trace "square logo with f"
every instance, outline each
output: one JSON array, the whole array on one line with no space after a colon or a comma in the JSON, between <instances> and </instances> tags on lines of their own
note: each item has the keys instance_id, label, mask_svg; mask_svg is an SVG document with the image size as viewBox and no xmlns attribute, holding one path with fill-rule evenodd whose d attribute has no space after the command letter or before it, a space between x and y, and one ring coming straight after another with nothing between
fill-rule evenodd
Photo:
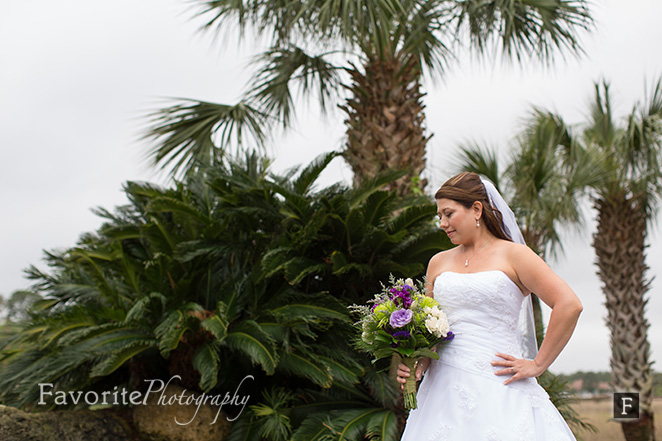
<instances>
[{"instance_id":1,"label":"square logo with f","mask_svg":"<svg viewBox=\"0 0 662 441\"><path fill-rule=\"evenodd\" d=\"M626 392L624 393L614 393L613 406L613 419L639 419L639 393Z\"/></svg>"}]
</instances>

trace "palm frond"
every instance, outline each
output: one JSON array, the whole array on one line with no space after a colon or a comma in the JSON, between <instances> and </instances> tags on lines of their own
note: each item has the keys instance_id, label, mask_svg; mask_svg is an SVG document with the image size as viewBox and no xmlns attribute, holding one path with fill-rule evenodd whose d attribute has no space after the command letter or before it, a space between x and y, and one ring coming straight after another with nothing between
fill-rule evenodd
<instances>
[{"instance_id":1,"label":"palm frond","mask_svg":"<svg viewBox=\"0 0 662 441\"><path fill-rule=\"evenodd\" d=\"M393 0L324 0L320 2L310 2L306 23L315 31L321 33L322 38L331 39L337 38L347 43L353 44L367 40L371 42L373 46L383 50L387 40L386 36L396 17L402 17L406 12L401 1Z\"/></svg>"},{"instance_id":2,"label":"palm frond","mask_svg":"<svg viewBox=\"0 0 662 441\"><path fill-rule=\"evenodd\" d=\"M359 376L361 373L361 369L358 363L351 358L347 353L343 358L339 360L326 356L316 354L316 358L320 360L321 364L327 366L332 377L335 383L355 384L359 382Z\"/></svg>"},{"instance_id":3,"label":"palm frond","mask_svg":"<svg viewBox=\"0 0 662 441\"><path fill-rule=\"evenodd\" d=\"M348 323L350 322L346 308L335 298L329 295L321 294L301 296L303 295L287 297L287 301L284 305L268 309L268 310L283 323L304 321L307 322L318 322L331 320Z\"/></svg>"},{"instance_id":4,"label":"palm frond","mask_svg":"<svg viewBox=\"0 0 662 441\"><path fill-rule=\"evenodd\" d=\"M255 422L255 418L248 412L244 412L232 425L229 433L227 437L227 441L262 441L263 439L259 432L259 424Z\"/></svg>"},{"instance_id":5,"label":"palm frond","mask_svg":"<svg viewBox=\"0 0 662 441\"><path fill-rule=\"evenodd\" d=\"M594 83L595 97L590 106L590 112L588 126L585 132L585 136L589 141L608 148L612 148L616 141L618 135L618 131L612 114L611 105L612 98L610 92L610 85L605 79L600 83Z\"/></svg>"},{"instance_id":6,"label":"palm frond","mask_svg":"<svg viewBox=\"0 0 662 441\"><path fill-rule=\"evenodd\" d=\"M455 162L458 164L457 169L458 172L464 171L473 172L486 177L492 182L499 191L501 184L501 176L495 149L483 147L476 142L460 146L459 151L455 158Z\"/></svg>"},{"instance_id":7,"label":"palm frond","mask_svg":"<svg viewBox=\"0 0 662 441\"><path fill-rule=\"evenodd\" d=\"M292 431L292 427L289 415L290 413L290 403L294 397L292 393L284 388L277 387L263 392L263 403L251 406L250 410L255 417L254 420L260 426L259 433L266 439L277 441L284 441L289 440Z\"/></svg>"},{"instance_id":8,"label":"palm frond","mask_svg":"<svg viewBox=\"0 0 662 441\"><path fill-rule=\"evenodd\" d=\"M234 24L238 24L242 37L248 28L258 35L263 35L271 31L271 37L276 43L287 40L290 35L301 28L300 19L305 9L306 2L286 0L267 1L259 0L201 0L202 6L197 15L206 17L206 21L202 27L203 31L213 31L217 34Z\"/></svg>"},{"instance_id":9,"label":"palm frond","mask_svg":"<svg viewBox=\"0 0 662 441\"><path fill-rule=\"evenodd\" d=\"M210 223L209 217L203 213L196 207L189 203L172 197L162 196L151 200L147 206L145 211L154 213L173 212L180 213L194 219L196 219L204 224Z\"/></svg>"},{"instance_id":10,"label":"palm frond","mask_svg":"<svg viewBox=\"0 0 662 441\"><path fill-rule=\"evenodd\" d=\"M297 192L302 195L306 195L311 189L313 185L320 175L327 167L331 161L341 154L337 152L328 152L320 155L305 168L301 172L294 182L293 185Z\"/></svg>"},{"instance_id":11,"label":"palm frond","mask_svg":"<svg viewBox=\"0 0 662 441\"><path fill-rule=\"evenodd\" d=\"M259 364L267 374L273 374L279 362L279 358L274 346L274 342L270 335L265 331L261 327L257 322L250 320L245 320L232 327L228 333L224 341L224 343L234 350L247 355L254 364Z\"/></svg>"},{"instance_id":12,"label":"palm frond","mask_svg":"<svg viewBox=\"0 0 662 441\"><path fill-rule=\"evenodd\" d=\"M469 33L472 45L482 54L488 49L489 44L498 42L505 55L521 60L525 56L537 55L544 60L551 60L554 51L558 49L572 53L581 52L578 33L583 30L588 30L592 23L586 2L579 0L557 0L545 2L530 0L515 2L504 0L489 2L473 0L454 3L453 10L458 31L465 31Z\"/></svg>"},{"instance_id":13,"label":"palm frond","mask_svg":"<svg viewBox=\"0 0 662 441\"><path fill-rule=\"evenodd\" d=\"M382 412L372 415L367 425L366 430L368 438L383 441L397 441L399 434L397 416L390 410L383 410Z\"/></svg>"},{"instance_id":14,"label":"palm frond","mask_svg":"<svg viewBox=\"0 0 662 441\"><path fill-rule=\"evenodd\" d=\"M388 373L379 371L373 367L372 369L368 370L361 380L364 385L370 392L371 397L379 404L386 408L393 408L401 394L398 385L389 377Z\"/></svg>"},{"instance_id":15,"label":"palm frond","mask_svg":"<svg viewBox=\"0 0 662 441\"><path fill-rule=\"evenodd\" d=\"M364 180L359 186L352 189L351 192L350 207L355 208L362 202L375 192L380 190L384 186L392 182L405 175L406 171L395 170L381 173L373 178Z\"/></svg>"},{"instance_id":16,"label":"palm frond","mask_svg":"<svg viewBox=\"0 0 662 441\"><path fill-rule=\"evenodd\" d=\"M438 31L448 19L448 10L438 2L402 2L410 5L402 16L397 15L393 37L394 41L402 41L398 52L411 56L433 72L443 72L448 61L452 56L451 48L442 40Z\"/></svg>"},{"instance_id":17,"label":"palm frond","mask_svg":"<svg viewBox=\"0 0 662 441\"><path fill-rule=\"evenodd\" d=\"M256 148L263 148L266 138L270 121L266 114L244 101L231 105L220 104L208 102L182 99L179 103L151 114L150 127L143 137L155 144L148 153L152 164L162 169L171 168L170 174L174 176L183 174L200 166L207 166L220 163L228 151L232 150L234 142L235 149L246 146Z\"/></svg>"},{"instance_id":18,"label":"palm frond","mask_svg":"<svg viewBox=\"0 0 662 441\"><path fill-rule=\"evenodd\" d=\"M227 329L229 325L226 313L227 307L224 302L218 302L216 312L212 316L207 318L201 322L201 326L212 334L217 340L222 341L227 334Z\"/></svg>"},{"instance_id":19,"label":"palm frond","mask_svg":"<svg viewBox=\"0 0 662 441\"><path fill-rule=\"evenodd\" d=\"M206 392L214 388L217 382L219 369L220 360L217 345L212 343L207 342L197 348L193 356L192 365L200 374L200 381L199 385L202 390Z\"/></svg>"},{"instance_id":20,"label":"palm frond","mask_svg":"<svg viewBox=\"0 0 662 441\"><path fill-rule=\"evenodd\" d=\"M291 46L273 48L261 55L254 63L262 66L253 79L249 88L250 92L248 98L250 102L259 103L259 107L266 113L281 121L284 126L289 126L291 117L294 111L293 106L292 86L298 87L299 92L303 95L316 91L322 111L325 112L340 86L340 80L338 74L339 68L326 60L323 55L309 55L301 47Z\"/></svg>"},{"instance_id":21,"label":"palm frond","mask_svg":"<svg viewBox=\"0 0 662 441\"><path fill-rule=\"evenodd\" d=\"M162 356L167 357L170 352L178 347L183 335L189 330L191 330L194 325L198 323L198 319L188 314L188 311L201 310L201 306L191 303L184 307L170 312L155 329L154 332L158 340L158 347L161 352Z\"/></svg>"},{"instance_id":22,"label":"palm frond","mask_svg":"<svg viewBox=\"0 0 662 441\"><path fill-rule=\"evenodd\" d=\"M408 230L416 225L418 225L432 221L436 215L437 209L436 204L431 204L419 205L415 205L404 209L399 214L389 221L386 227L387 231L392 234Z\"/></svg>"},{"instance_id":23,"label":"palm frond","mask_svg":"<svg viewBox=\"0 0 662 441\"><path fill-rule=\"evenodd\" d=\"M126 343L122 344L122 348L114 352L101 362L95 365L91 371L89 376L96 377L103 377L109 375L122 366L131 359L139 354L152 348L156 347L156 342L152 339L146 339L136 342Z\"/></svg>"},{"instance_id":24,"label":"palm frond","mask_svg":"<svg viewBox=\"0 0 662 441\"><path fill-rule=\"evenodd\" d=\"M305 378L326 389L332 385L333 379L331 375L330 368L318 361L313 354L304 354L283 352L280 357L280 361L277 368L280 372L292 374L298 377Z\"/></svg>"},{"instance_id":25,"label":"palm frond","mask_svg":"<svg viewBox=\"0 0 662 441\"><path fill-rule=\"evenodd\" d=\"M305 440L314 441L318 441L336 439L350 441L359 441L365 439L368 426L374 416L384 413L383 409L371 408L360 408L358 409L346 409L332 415L324 414L315 415L308 417L294 433L292 439L294 441L301 441ZM371 428L375 430L376 421L373 421ZM388 426L391 427L390 418Z\"/></svg>"}]
</instances>

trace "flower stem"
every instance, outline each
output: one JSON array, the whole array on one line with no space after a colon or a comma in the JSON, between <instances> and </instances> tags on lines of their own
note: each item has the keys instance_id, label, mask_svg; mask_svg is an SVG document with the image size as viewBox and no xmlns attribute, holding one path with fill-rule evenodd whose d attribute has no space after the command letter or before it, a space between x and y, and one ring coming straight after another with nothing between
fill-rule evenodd
<instances>
[{"instance_id":1,"label":"flower stem","mask_svg":"<svg viewBox=\"0 0 662 441\"><path fill-rule=\"evenodd\" d=\"M418 358L408 357L403 357L402 363L410 369L410 377L406 378L406 382L404 388L403 395L404 393L404 403L406 409L417 409L416 390L416 363L418 360Z\"/></svg>"}]
</instances>

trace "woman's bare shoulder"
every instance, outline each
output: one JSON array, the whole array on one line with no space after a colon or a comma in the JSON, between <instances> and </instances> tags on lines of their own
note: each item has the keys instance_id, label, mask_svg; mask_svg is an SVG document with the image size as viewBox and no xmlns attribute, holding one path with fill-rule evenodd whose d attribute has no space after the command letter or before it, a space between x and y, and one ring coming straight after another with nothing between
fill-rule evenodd
<instances>
[{"instance_id":1,"label":"woman's bare shoulder","mask_svg":"<svg viewBox=\"0 0 662 441\"><path fill-rule=\"evenodd\" d=\"M503 248L503 250L507 253L507 257L511 262L532 257L533 256L537 256L531 248L526 245L504 240L500 240L500 244Z\"/></svg>"},{"instance_id":2,"label":"woman's bare shoulder","mask_svg":"<svg viewBox=\"0 0 662 441\"><path fill-rule=\"evenodd\" d=\"M432 284L436 278L442 271L444 267L450 259L455 249L451 248L437 253L431 258L428 265L427 274L428 279Z\"/></svg>"},{"instance_id":3,"label":"woman's bare shoulder","mask_svg":"<svg viewBox=\"0 0 662 441\"><path fill-rule=\"evenodd\" d=\"M455 250L455 248L449 248L451 249L444 250L437 253L433 256L432 257L429 262L430 265L435 264L433 265L438 265L444 262Z\"/></svg>"}]
</instances>

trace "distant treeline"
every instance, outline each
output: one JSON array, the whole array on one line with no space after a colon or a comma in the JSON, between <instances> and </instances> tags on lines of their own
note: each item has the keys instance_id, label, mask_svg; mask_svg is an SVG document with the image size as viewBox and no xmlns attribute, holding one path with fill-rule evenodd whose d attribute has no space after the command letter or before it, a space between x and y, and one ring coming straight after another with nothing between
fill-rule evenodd
<instances>
[{"instance_id":1,"label":"distant treeline","mask_svg":"<svg viewBox=\"0 0 662 441\"><path fill-rule=\"evenodd\" d=\"M592 393L600 391L609 392L610 388L604 388L605 383L611 383L611 372L605 372L579 371L572 374L561 374L558 376L567 381L570 386L578 380L582 380L581 388L577 391L584 392L588 392ZM654 381L653 392L656 397L662 397L662 372L654 372Z\"/></svg>"}]
</instances>

